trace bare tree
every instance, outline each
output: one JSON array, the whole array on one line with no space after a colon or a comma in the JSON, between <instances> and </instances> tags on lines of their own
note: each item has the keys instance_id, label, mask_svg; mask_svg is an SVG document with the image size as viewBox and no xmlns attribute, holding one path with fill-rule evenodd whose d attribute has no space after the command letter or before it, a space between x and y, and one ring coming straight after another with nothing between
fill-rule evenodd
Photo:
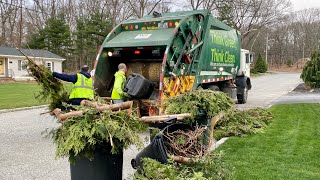
<instances>
[{"instance_id":1,"label":"bare tree","mask_svg":"<svg viewBox=\"0 0 320 180\"><path fill-rule=\"evenodd\" d=\"M149 14L159 5L162 0L127 0L128 5L130 6L133 12L134 16L138 17L136 18L141 18L145 15Z\"/></svg>"},{"instance_id":2,"label":"bare tree","mask_svg":"<svg viewBox=\"0 0 320 180\"><path fill-rule=\"evenodd\" d=\"M1 18L0 16L1 24L1 30L0 45L4 45L8 44L7 40L7 36L8 36L6 32L11 33L11 35L8 37L12 36L12 33L14 31L9 31L14 29L13 21L14 23L16 19L15 18L17 14L17 6L14 5L17 4L17 0L3 0L5 1L0 1L0 12ZM9 24L9 28L8 30L8 26Z\"/></svg>"}]
</instances>

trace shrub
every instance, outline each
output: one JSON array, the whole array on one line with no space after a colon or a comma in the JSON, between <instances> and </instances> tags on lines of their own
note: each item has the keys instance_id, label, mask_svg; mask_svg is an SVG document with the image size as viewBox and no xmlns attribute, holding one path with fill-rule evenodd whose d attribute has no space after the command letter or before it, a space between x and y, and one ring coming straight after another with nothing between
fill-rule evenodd
<instances>
[{"instance_id":1,"label":"shrub","mask_svg":"<svg viewBox=\"0 0 320 180\"><path fill-rule=\"evenodd\" d=\"M250 71L251 73L255 74L259 73L255 70L257 69L252 68Z\"/></svg>"},{"instance_id":2,"label":"shrub","mask_svg":"<svg viewBox=\"0 0 320 180\"><path fill-rule=\"evenodd\" d=\"M286 63L286 64L288 67L292 67L293 66L293 62L290 58Z\"/></svg>"},{"instance_id":3,"label":"shrub","mask_svg":"<svg viewBox=\"0 0 320 180\"><path fill-rule=\"evenodd\" d=\"M267 65L265 61L263 60L261 55L259 54L255 64L254 67L254 71L259 73L263 73L267 72Z\"/></svg>"},{"instance_id":4,"label":"shrub","mask_svg":"<svg viewBox=\"0 0 320 180\"><path fill-rule=\"evenodd\" d=\"M301 77L305 83L311 87L316 87L316 88L320 87L320 52L318 51L316 51L312 53L311 60L306 63L303 69L303 71L301 75Z\"/></svg>"}]
</instances>

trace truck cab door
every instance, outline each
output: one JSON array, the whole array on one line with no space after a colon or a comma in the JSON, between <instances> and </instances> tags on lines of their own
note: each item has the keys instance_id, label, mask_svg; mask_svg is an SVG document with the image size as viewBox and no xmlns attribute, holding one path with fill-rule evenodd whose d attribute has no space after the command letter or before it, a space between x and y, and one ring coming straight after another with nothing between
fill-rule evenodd
<instances>
[{"instance_id":1,"label":"truck cab door","mask_svg":"<svg viewBox=\"0 0 320 180\"><path fill-rule=\"evenodd\" d=\"M250 52L249 53L245 53L245 64L244 75L248 77L250 77L250 73L251 65L253 61L254 54Z\"/></svg>"}]
</instances>

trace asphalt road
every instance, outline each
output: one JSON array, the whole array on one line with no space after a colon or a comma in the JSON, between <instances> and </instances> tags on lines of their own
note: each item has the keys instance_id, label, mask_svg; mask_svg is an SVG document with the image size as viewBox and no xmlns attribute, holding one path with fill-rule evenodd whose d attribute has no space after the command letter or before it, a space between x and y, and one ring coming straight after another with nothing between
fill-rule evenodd
<instances>
[{"instance_id":1,"label":"asphalt road","mask_svg":"<svg viewBox=\"0 0 320 180\"><path fill-rule=\"evenodd\" d=\"M273 73L267 75L251 78L252 84L252 89L249 91L247 103L246 104L242 104L236 105L240 108L265 107L267 107L274 103L277 99L291 91L299 84L303 82L300 78L300 74L298 73Z\"/></svg>"},{"instance_id":2,"label":"asphalt road","mask_svg":"<svg viewBox=\"0 0 320 180\"><path fill-rule=\"evenodd\" d=\"M55 147L51 139L42 137L41 133L47 128L53 128L58 125L52 117L39 115L45 111L44 107L40 109L36 109L4 113L0 113L0 179L3 180L15 179L13 180L50 179L70 179L69 165L67 159L55 159Z\"/></svg>"},{"instance_id":3,"label":"asphalt road","mask_svg":"<svg viewBox=\"0 0 320 180\"><path fill-rule=\"evenodd\" d=\"M47 128L53 128L59 125L49 115L39 115L47 110L45 108L36 109L19 111L14 112L0 113L0 179L28 180L31 179L55 179L59 180L70 179L69 163L67 159L55 159L55 147L51 139L42 138L41 132ZM240 108L244 108L260 106L266 107L283 95L292 90L296 85L300 83L299 74L285 73L279 73L258 77L252 79L253 88L249 93L248 103L244 105L239 105ZM130 161L138 151L133 147L125 152L124 159L124 178L129 177L134 172L130 165Z\"/></svg>"}]
</instances>

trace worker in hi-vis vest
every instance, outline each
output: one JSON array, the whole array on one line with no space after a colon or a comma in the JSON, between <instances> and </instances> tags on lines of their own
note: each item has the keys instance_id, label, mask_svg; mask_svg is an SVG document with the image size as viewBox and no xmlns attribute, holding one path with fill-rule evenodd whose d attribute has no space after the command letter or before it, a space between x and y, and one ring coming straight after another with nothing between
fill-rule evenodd
<instances>
[{"instance_id":1,"label":"worker in hi-vis vest","mask_svg":"<svg viewBox=\"0 0 320 180\"><path fill-rule=\"evenodd\" d=\"M125 92L123 90L126 80L126 76L127 68L125 64L124 63L120 63L118 66L118 71L114 74L115 78L114 84L111 96L111 98L114 104L121 103L125 101L128 96L129 95Z\"/></svg>"},{"instance_id":2,"label":"worker in hi-vis vest","mask_svg":"<svg viewBox=\"0 0 320 180\"><path fill-rule=\"evenodd\" d=\"M93 81L89 72L89 68L87 65L83 65L80 72L76 74L70 74L72 75L67 74L63 74L55 72L52 73L54 77L64 81L70 82L74 83L73 84L72 90L69 97L69 103L73 105L80 105L82 100L91 100L94 98Z\"/></svg>"}]
</instances>

